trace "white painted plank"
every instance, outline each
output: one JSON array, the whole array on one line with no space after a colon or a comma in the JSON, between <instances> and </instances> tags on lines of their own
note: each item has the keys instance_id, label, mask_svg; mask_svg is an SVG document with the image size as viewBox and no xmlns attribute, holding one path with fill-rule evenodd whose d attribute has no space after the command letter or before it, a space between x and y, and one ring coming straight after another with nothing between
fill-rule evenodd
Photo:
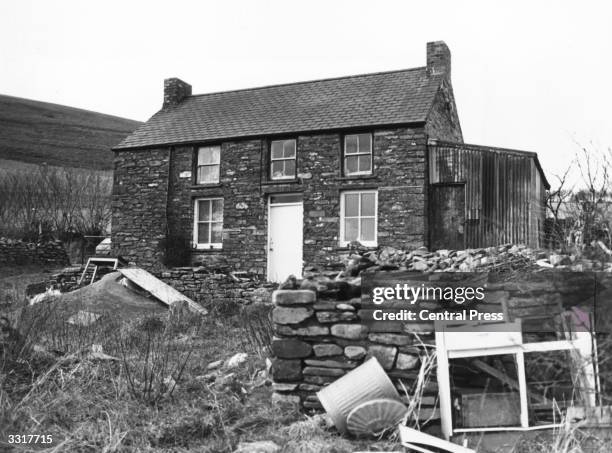
<instances>
[{"instance_id":1,"label":"white painted plank","mask_svg":"<svg viewBox=\"0 0 612 453\"><path fill-rule=\"evenodd\" d=\"M444 332L436 330L435 335L436 349L437 369L436 373L437 377L439 393L439 402L442 434L446 440L450 439L453 431L452 422L452 407L450 381L449 364Z\"/></svg>"},{"instance_id":2,"label":"white painted plank","mask_svg":"<svg viewBox=\"0 0 612 453\"><path fill-rule=\"evenodd\" d=\"M150 293L155 297L167 305L171 305L177 302L185 301L192 310L202 314L207 314L207 310L192 300L143 269L139 268L121 268L117 271L134 283Z\"/></svg>"},{"instance_id":3,"label":"white painted plank","mask_svg":"<svg viewBox=\"0 0 612 453\"><path fill-rule=\"evenodd\" d=\"M435 448L454 453L476 453L475 450L458 445L453 443L419 431L402 425L398 426L401 441L403 445L409 448L414 448L416 443L423 448L426 446ZM426 448L420 451L428 451Z\"/></svg>"}]
</instances>

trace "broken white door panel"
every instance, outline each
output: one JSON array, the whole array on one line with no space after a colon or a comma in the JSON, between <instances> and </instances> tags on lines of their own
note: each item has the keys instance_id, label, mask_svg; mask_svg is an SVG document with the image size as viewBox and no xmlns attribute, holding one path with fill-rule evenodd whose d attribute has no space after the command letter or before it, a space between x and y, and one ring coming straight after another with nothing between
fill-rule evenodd
<instances>
[{"instance_id":1,"label":"broken white door panel","mask_svg":"<svg viewBox=\"0 0 612 453\"><path fill-rule=\"evenodd\" d=\"M415 450L427 453L432 452L427 447L439 449L452 453L476 453L475 450L459 445L453 443L408 427L403 425L398 426L401 442L404 447L415 449Z\"/></svg>"},{"instance_id":2,"label":"broken white door panel","mask_svg":"<svg viewBox=\"0 0 612 453\"><path fill-rule=\"evenodd\" d=\"M119 268L118 271L125 277L151 294L165 304L170 305L181 301L186 302L190 309L201 314L207 314L207 310L192 300L146 271L140 268Z\"/></svg>"}]
</instances>

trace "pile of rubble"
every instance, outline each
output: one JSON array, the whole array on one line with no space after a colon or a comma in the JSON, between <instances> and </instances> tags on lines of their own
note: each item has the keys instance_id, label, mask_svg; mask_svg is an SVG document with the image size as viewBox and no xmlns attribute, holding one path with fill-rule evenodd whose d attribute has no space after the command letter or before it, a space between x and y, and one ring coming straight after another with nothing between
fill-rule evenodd
<instances>
[{"instance_id":1,"label":"pile of rubble","mask_svg":"<svg viewBox=\"0 0 612 453\"><path fill-rule=\"evenodd\" d=\"M594 259L580 258L575 255L563 254L535 249L522 245L508 244L494 247L460 250L440 250L432 252L423 247L410 251L399 250L391 247L383 247L375 251L368 251L356 249L354 253L349 256L349 260L344 272L345 276L356 276L363 270L369 268L381 270L403 270L427 272L466 272L504 270L538 270L550 268L578 271L596 270L601 271L612 271L612 262Z\"/></svg>"}]
</instances>

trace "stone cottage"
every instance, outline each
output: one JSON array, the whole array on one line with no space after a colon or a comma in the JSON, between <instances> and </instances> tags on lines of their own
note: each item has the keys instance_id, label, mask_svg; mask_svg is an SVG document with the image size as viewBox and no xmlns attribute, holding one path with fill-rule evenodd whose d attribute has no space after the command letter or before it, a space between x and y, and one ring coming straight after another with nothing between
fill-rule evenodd
<instances>
[{"instance_id":1,"label":"stone cottage","mask_svg":"<svg viewBox=\"0 0 612 453\"><path fill-rule=\"evenodd\" d=\"M323 266L337 259L354 240L367 247L390 246L407 249L422 246L434 248L463 248L511 242L538 244L544 216L543 196L548 185L535 153L464 144L451 81L451 53L444 42L428 42L426 67L198 95L192 95L191 85L175 78L165 80L163 108L115 148L112 236L113 252L150 269L165 264L219 264L232 269L254 272L276 282L291 274L300 275L304 265Z\"/></svg>"}]
</instances>

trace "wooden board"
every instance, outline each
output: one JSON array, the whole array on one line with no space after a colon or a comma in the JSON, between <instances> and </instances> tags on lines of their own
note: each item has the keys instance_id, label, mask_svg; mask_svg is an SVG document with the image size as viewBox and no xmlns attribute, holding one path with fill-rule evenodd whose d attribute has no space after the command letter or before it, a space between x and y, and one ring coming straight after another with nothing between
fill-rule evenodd
<instances>
[{"instance_id":1,"label":"wooden board","mask_svg":"<svg viewBox=\"0 0 612 453\"><path fill-rule=\"evenodd\" d=\"M186 302L191 310L203 314L207 314L207 310L192 300L146 271L140 268L119 268L118 271L125 277L143 289L147 291L162 302L170 306L175 303L182 301Z\"/></svg>"}]
</instances>

